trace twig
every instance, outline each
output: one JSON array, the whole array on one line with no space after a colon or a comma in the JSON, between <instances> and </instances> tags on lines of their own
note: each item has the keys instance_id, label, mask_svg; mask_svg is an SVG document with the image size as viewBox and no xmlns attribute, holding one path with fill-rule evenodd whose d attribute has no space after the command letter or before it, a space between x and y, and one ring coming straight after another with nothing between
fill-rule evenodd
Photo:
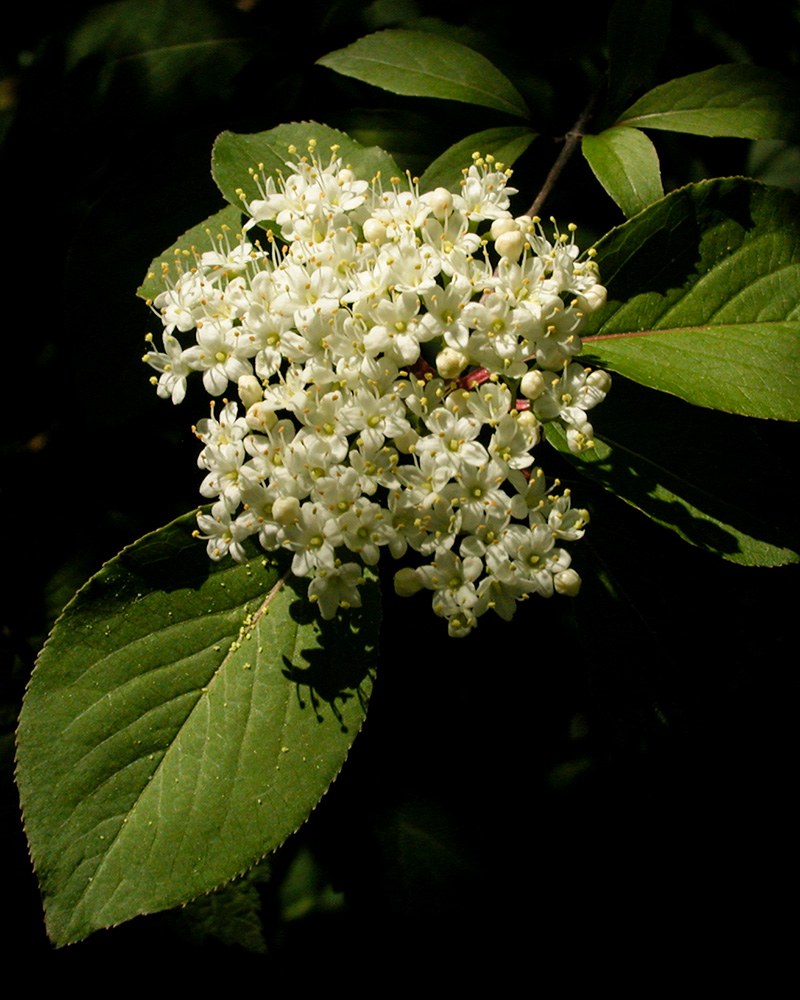
<instances>
[{"instance_id":1,"label":"twig","mask_svg":"<svg viewBox=\"0 0 800 1000\"><path fill-rule=\"evenodd\" d=\"M566 133L562 150L552 167L542 187L532 205L524 214L532 217L538 215L543 204L585 132L584 131L596 108L605 87L605 79L602 84L596 88L573 128Z\"/></svg>"}]
</instances>

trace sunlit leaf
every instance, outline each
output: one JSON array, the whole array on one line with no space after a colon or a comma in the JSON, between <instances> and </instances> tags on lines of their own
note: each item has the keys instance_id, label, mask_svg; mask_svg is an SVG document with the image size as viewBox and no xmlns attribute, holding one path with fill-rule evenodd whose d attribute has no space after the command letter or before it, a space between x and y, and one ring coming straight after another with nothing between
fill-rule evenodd
<instances>
[{"instance_id":1,"label":"sunlit leaf","mask_svg":"<svg viewBox=\"0 0 800 1000\"><path fill-rule=\"evenodd\" d=\"M38 661L26 695L18 733L18 778L26 830L44 901L50 937L62 945L140 914L176 906L235 877L276 847L303 822L335 778L364 719L371 683L378 621L376 583L361 586L365 607L326 623L305 598L306 585L262 553L245 564L208 560L204 545L192 536L193 515L187 515L125 549L80 590L56 625Z\"/></svg>"},{"instance_id":2,"label":"sunlit leaf","mask_svg":"<svg viewBox=\"0 0 800 1000\"><path fill-rule=\"evenodd\" d=\"M336 153L361 179L370 180L379 173L387 180L393 176L400 176L401 172L390 155L380 148L362 146L344 133L314 122L281 124L266 132L251 134L222 133L215 142L212 155L212 171L215 181L225 197L233 205L242 205L241 192L247 202L262 196L251 171L264 175L287 174L286 162L293 157L288 148L296 147L296 156L308 155L309 143L313 141L324 164L330 159L332 146L338 147Z\"/></svg>"},{"instance_id":3,"label":"sunlit leaf","mask_svg":"<svg viewBox=\"0 0 800 1000\"><path fill-rule=\"evenodd\" d=\"M800 85L774 71L744 63L737 63L720 66L672 80L651 90L618 117L616 124L712 136L727 136L754 139L790 139L800 137Z\"/></svg>"},{"instance_id":4,"label":"sunlit leaf","mask_svg":"<svg viewBox=\"0 0 800 1000\"><path fill-rule=\"evenodd\" d=\"M226 235L231 246L235 246L237 237L241 232L242 211L232 206L229 206L190 229L171 246L152 261L144 281L137 291L138 296L151 302L184 272L195 266L196 256L205 252L219 249L220 245L225 246Z\"/></svg>"},{"instance_id":5,"label":"sunlit leaf","mask_svg":"<svg viewBox=\"0 0 800 1000\"><path fill-rule=\"evenodd\" d=\"M473 152L479 152L483 155L492 154L496 160L509 167L522 155L537 135L523 125L485 130L468 136L449 148L430 164L420 179L420 190L432 190L440 185L454 191L462 178L462 170L471 164Z\"/></svg>"},{"instance_id":6,"label":"sunlit leaf","mask_svg":"<svg viewBox=\"0 0 800 1000\"><path fill-rule=\"evenodd\" d=\"M524 100L510 81L486 58L474 50L449 39L427 32L398 29L388 29L367 36L344 48L330 53L317 60L318 64L397 94L447 99L493 108L519 117L528 118L528 110Z\"/></svg>"},{"instance_id":7,"label":"sunlit leaf","mask_svg":"<svg viewBox=\"0 0 800 1000\"><path fill-rule=\"evenodd\" d=\"M638 129L618 126L596 135L585 135L582 140L582 151L592 170L606 191L629 218L664 196L657 153L650 139Z\"/></svg>"},{"instance_id":8,"label":"sunlit leaf","mask_svg":"<svg viewBox=\"0 0 800 1000\"><path fill-rule=\"evenodd\" d=\"M700 183L677 190L604 237L597 246L601 277L608 290L608 304L590 316L584 333L586 354L597 362L632 379L700 405L751 416L793 420L800 419L800 203L795 194L737 177Z\"/></svg>"}]
</instances>

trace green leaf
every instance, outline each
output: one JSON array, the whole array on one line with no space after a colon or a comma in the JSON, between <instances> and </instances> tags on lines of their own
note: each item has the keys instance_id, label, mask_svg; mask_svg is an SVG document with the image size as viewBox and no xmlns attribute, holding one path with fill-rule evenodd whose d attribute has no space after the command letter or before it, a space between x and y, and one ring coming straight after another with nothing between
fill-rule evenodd
<instances>
[{"instance_id":1,"label":"green leaf","mask_svg":"<svg viewBox=\"0 0 800 1000\"><path fill-rule=\"evenodd\" d=\"M68 35L65 56L66 67L69 71L90 60L99 67L97 78L98 96L106 99L116 93L121 98L134 92L142 99L155 105L174 104L184 107L187 100L219 100L231 87L234 78L255 52L246 35L240 34L241 22L206 0L121 0L121 2L104 4L88 12L80 26Z\"/></svg>"},{"instance_id":2,"label":"green leaf","mask_svg":"<svg viewBox=\"0 0 800 1000\"><path fill-rule=\"evenodd\" d=\"M492 154L496 160L510 166L528 147L537 134L522 125L490 129L472 134L450 147L429 165L420 179L420 191L429 191L441 186L452 190L457 187L462 178L462 170L472 164L472 154L477 151L483 155Z\"/></svg>"},{"instance_id":3,"label":"green leaf","mask_svg":"<svg viewBox=\"0 0 800 1000\"><path fill-rule=\"evenodd\" d=\"M751 416L789 420L800 419L800 209L797 195L740 178L707 181L677 190L607 235L596 246L601 279L609 291L607 304L589 317L584 333L585 353L593 360L634 380L703 406Z\"/></svg>"},{"instance_id":4,"label":"green leaf","mask_svg":"<svg viewBox=\"0 0 800 1000\"><path fill-rule=\"evenodd\" d=\"M800 85L774 71L744 63L724 65L672 80L651 90L618 117L616 124L712 136L727 136L754 139L790 139L800 137Z\"/></svg>"},{"instance_id":5,"label":"green leaf","mask_svg":"<svg viewBox=\"0 0 800 1000\"><path fill-rule=\"evenodd\" d=\"M263 861L239 878L207 894L198 897L182 907L173 911L171 915L182 937L186 938L196 947L216 943L228 946L240 947L248 951L262 954L268 951L263 932L261 900L258 889L258 883L268 881L268 861Z\"/></svg>"},{"instance_id":6,"label":"green leaf","mask_svg":"<svg viewBox=\"0 0 800 1000\"><path fill-rule=\"evenodd\" d=\"M137 291L137 295L150 302L169 287L167 281L174 282L182 272L194 266L196 255L219 248L220 241L224 241L227 233L233 245L241 233L242 210L229 206L190 229L166 250L154 259L151 263L144 281Z\"/></svg>"},{"instance_id":7,"label":"green leaf","mask_svg":"<svg viewBox=\"0 0 800 1000\"><path fill-rule=\"evenodd\" d=\"M352 77L397 94L447 99L488 107L528 119L528 110L524 100L513 85L491 62L474 50L454 41L427 32L398 29L388 29L367 36L346 47L323 56L316 62L345 76Z\"/></svg>"},{"instance_id":8,"label":"green leaf","mask_svg":"<svg viewBox=\"0 0 800 1000\"><path fill-rule=\"evenodd\" d=\"M602 406L594 413L595 447L576 456L569 452L564 430L557 424L546 424L547 440L588 477L690 543L734 563L755 566L773 566L800 561L800 538L790 510L784 515L773 502L764 503L764 463L742 458L769 455L771 425L694 407L682 401L617 378ZM781 493L772 473L768 497Z\"/></svg>"},{"instance_id":9,"label":"green leaf","mask_svg":"<svg viewBox=\"0 0 800 1000\"><path fill-rule=\"evenodd\" d=\"M192 532L194 515L187 515L125 549L80 590L57 623L37 663L25 699L18 730L18 779L26 829L43 896L49 935L59 946L140 914L173 907L234 878L280 844L302 824L336 776L363 721L370 690L378 622L376 583L362 586L364 607L325 623L303 595L307 586L275 561L256 554L248 563L212 562Z\"/></svg>"},{"instance_id":10,"label":"green leaf","mask_svg":"<svg viewBox=\"0 0 800 1000\"><path fill-rule=\"evenodd\" d=\"M314 122L281 124L266 132L251 134L222 133L215 142L212 154L212 173L215 181L225 197L233 205L242 205L241 191L247 201L263 197L250 171L257 170L262 176L287 172L286 162L290 157L289 146L297 147L297 156L306 155L310 140L315 142L323 162L327 162L331 146L339 146L337 154L361 179L370 180L379 173L386 179L401 175L401 171L388 153L377 147L365 147L356 142L344 133Z\"/></svg>"},{"instance_id":11,"label":"green leaf","mask_svg":"<svg viewBox=\"0 0 800 1000\"><path fill-rule=\"evenodd\" d=\"M616 0L610 13L608 27L608 101L611 108L615 110L621 107L635 92L651 85L654 79L657 65L668 39L671 13L671 0Z\"/></svg>"},{"instance_id":12,"label":"green leaf","mask_svg":"<svg viewBox=\"0 0 800 1000\"><path fill-rule=\"evenodd\" d=\"M293 921L305 918L311 915L334 911L341 908L344 903L344 894L335 890L331 885L322 866L308 847L300 847L285 874L279 889L280 908L283 920Z\"/></svg>"},{"instance_id":13,"label":"green leaf","mask_svg":"<svg viewBox=\"0 0 800 1000\"><path fill-rule=\"evenodd\" d=\"M649 138L641 130L620 126L606 130L598 135L585 135L582 140L582 152L598 180L627 217L635 215L663 196L659 162L655 148Z\"/></svg>"},{"instance_id":14,"label":"green leaf","mask_svg":"<svg viewBox=\"0 0 800 1000\"><path fill-rule=\"evenodd\" d=\"M800 146L776 140L753 141L748 151L744 174L764 183L792 189L796 192L800 191Z\"/></svg>"}]
</instances>

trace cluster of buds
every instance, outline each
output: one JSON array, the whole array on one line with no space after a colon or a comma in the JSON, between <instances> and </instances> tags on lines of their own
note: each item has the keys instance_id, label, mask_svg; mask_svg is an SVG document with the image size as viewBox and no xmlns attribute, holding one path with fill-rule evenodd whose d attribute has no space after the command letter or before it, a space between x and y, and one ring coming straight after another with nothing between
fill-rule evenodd
<instances>
[{"instance_id":1,"label":"cluster of buds","mask_svg":"<svg viewBox=\"0 0 800 1000\"><path fill-rule=\"evenodd\" d=\"M586 414L609 389L609 376L578 364L584 317L606 299L591 253L580 257L572 227L547 239L538 219L509 213L509 170L476 154L455 193L442 188L422 194L413 178L360 180L336 153L324 164L312 143L306 156L290 148L287 175L263 176L263 167L251 171L261 197L242 200L249 220L239 234L220 233L207 251L196 250L188 266L164 267L165 289L153 303L163 325L161 352L150 346L144 358L159 374L152 379L160 396L181 403L189 374L201 372L205 390L224 404L195 426L204 478L199 492L213 504L198 514L198 530L212 559L245 559L244 539L254 535L265 551L290 550L293 574L309 578L308 596L328 619L341 607L359 606L364 567L376 566L383 549L407 563L394 577L398 594L432 590L434 611L447 619L450 635L465 636L488 608L509 620L518 602L532 594L577 593L580 582L561 543L581 538L588 516L533 463L542 423L559 420L574 452L592 446L592 429ZM258 224L267 235L253 239Z\"/></svg>"}]
</instances>

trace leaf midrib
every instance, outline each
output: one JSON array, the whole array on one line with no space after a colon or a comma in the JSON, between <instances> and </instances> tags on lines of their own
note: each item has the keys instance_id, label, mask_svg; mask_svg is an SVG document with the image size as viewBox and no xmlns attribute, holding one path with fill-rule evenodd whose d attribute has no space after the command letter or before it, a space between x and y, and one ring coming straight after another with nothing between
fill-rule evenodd
<instances>
[{"instance_id":1,"label":"leaf midrib","mask_svg":"<svg viewBox=\"0 0 800 1000\"><path fill-rule=\"evenodd\" d=\"M164 761L175 741L191 719L202 699L203 692L201 688L200 696L195 703L174 736L168 747L166 748L147 782L143 785L133 802L122 816L129 817L134 813L145 792L160 770L164 765ZM112 850L121 837L125 827L125 820L123 819L94 871L92 881L86 880L73 908L73 913L79 903L83 902L90 894L94 884L94 876L101 872ZM272 588L262 602L244 632L240 628L234 635L244 637L250 633L260 618L265 612L272 601L280 591L289 575L288 570ZM239 649L238 644L234 650L235 637L205 687L209 686L219 674L231 655ZM74 808L68 817L61 826L60 830L74 814ZM103 910L113 901L113 893L103 908ZM248 601L238 607L242 610L252 602ZM297 630L295 629L294 643L297 643ZM248 720L252 713L248 712ZM231 782L231 789L235 783ZM194 774L197 776L198 768ZM114 776L121 772L117 771ZM126 767L131 763L127 762Z\"/></svg>"}]
</instances>

